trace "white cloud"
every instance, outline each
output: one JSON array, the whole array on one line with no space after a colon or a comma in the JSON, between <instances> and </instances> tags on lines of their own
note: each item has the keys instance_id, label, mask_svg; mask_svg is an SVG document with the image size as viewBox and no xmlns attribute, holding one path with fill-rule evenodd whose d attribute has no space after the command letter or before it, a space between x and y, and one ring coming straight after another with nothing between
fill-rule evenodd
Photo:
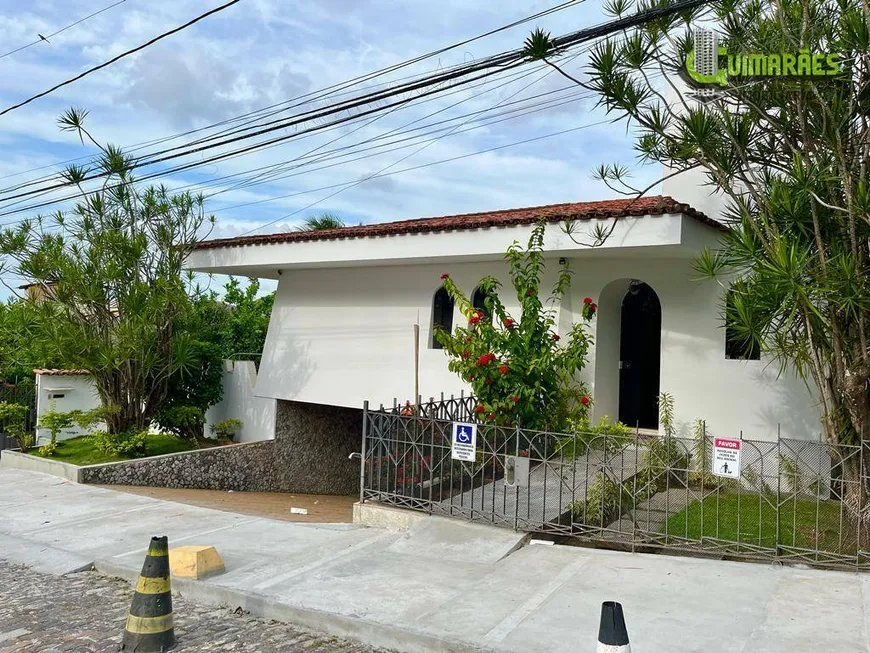
<instances>
[{"instance_id":1,"label":"white cloud","mask_svg":"<svg viewBox=\"0 0 870 653\"><path fill-rule=\"evenodd\" d=\"M550 5L513 0L497 3L470 3L464 0L416 0L412 4L389 0L248 0L152 47L0 119L0 176L88 153L72 135L58 133L53 120L71 104L90 109L89 127L102 141L130 145L215 122L342 82L483 32ZM631 139L619 127L605 126L366 181L329 197L336 189L314 190L364 179L387 167L388 172L453 158L571 128L601 119L587 99L460 134L448 135L417 152L427 137L360 154L357 162L325 153L344 146L368 147L367 138L397 139L393 132L497 106L534 77L499 88L481 86L398 110L357 131L358 123L165 178L171 188L211 182L202 192L226 191L208 201L218 220L213 236L234 235L277 219L267 230L291 229L308 215L325 210L341 213L351 222L385 220L611 197L613 193L589 178L590 169L601 163L632 163ZM0 60L0 104L4 107L180 24L205 10L200 0L148 3L131 0L58 36L49 45L36 46ZM95 9L88 0L35 0L24 9L17 0L0 0L0 40L12 46L30 40L33 31L52 31ZM394 72L391 80L519 47L533 23L477 41L433 59ZM599 2L589 2L538 21L539 25L557 34L602 21ZM232 188L250 175L217 182L213 179L285 161L287 177L247 188ZM513 100L563 88L569 82L555 73L541 79ZM286 195L292 196L228 211L222 208ZM45 170L0 181L0 188L35 175L45 175ZM309 162L329 156L315 165L295 169L306 154ZM203 152L190 162L239 145ZM655 170L639 172L641 179L653 179ZM568 66L573 74L582 74L578 61ZM327 104L323 101L297 107L293 111ZM292 128L262 138L294 134ZM478 124L471 118L461 129ZM140 178L155 169L139 170Z\"/></svg>"}]
</instances>

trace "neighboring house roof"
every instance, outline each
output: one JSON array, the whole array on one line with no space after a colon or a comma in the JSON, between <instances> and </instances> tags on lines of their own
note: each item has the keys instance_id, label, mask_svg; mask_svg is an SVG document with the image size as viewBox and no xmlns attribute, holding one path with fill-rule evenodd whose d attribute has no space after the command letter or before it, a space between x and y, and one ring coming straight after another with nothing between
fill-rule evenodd
<instances>
[{"instance_id":1,"label":"neighboring house roof","mask_svg":"<svg viewBox=\"0 0 870 653\"><path fill-rule=\"evenodd\" d=\"M624 199L560 204L468 214L417 219L313 231L300 231L210 240L199 243L196 249L204 249L282 243L314 241L448 231L510 226L534 223L542 218L550 222L635 217L682 213L716 229L725 230L725 226L684 203L680 203L668 196L651 196L638 199Z\"/></svg>"},{"instance_id":2,"label":"neighboring house roof","mask_svg":"<svg viewBox=\"0 0 870 653\"><path fill-rule=\"evenodd\" d=\"M34 374L46 376L63 376L86 375L90 375L89 370L79 369L34 369Z\"/></svg>"}]
</instances>

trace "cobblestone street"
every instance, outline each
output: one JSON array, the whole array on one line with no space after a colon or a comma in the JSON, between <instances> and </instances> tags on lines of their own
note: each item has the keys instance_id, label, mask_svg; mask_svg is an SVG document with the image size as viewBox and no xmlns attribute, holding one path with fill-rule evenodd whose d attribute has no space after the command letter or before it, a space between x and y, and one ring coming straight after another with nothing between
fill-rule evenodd
<instances>
[{"instance_id":1,"label":"cobblestone street","mask_svg":"<svg viewBox=\"0 0 870 653\"><path fill-rule=\"evenodd\" d=\"M0 653L86 653L115 653L119 646L132 591L127 583L91 572L59 577L39 573L27 568L0 561ZM173 597L175 628L178 645L174 650L185 653L207 652L288 653L298 651L340 653L367 653L374 650L361 644L298 629L290 625L262 620L227 609L201 606L183 598Z\"/></svg>"}]
</instances>

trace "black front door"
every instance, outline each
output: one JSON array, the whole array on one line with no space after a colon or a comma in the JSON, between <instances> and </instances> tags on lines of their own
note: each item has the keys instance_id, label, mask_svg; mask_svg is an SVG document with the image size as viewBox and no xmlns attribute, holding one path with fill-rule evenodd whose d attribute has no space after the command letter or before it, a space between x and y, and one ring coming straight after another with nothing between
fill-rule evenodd
<instances>
[{"instance_id":1,"label":"black front door","mask_svg":"<svg viewBox=\"0 0 870 653\"><path fill-rule=\"evenodd\" d=\"M621 320L619 409L619 421L633 427L658 429L658 406L661 336L661 307L655 292L646 284L634 280L623 300Z\"/></svg>"}]
</instances>

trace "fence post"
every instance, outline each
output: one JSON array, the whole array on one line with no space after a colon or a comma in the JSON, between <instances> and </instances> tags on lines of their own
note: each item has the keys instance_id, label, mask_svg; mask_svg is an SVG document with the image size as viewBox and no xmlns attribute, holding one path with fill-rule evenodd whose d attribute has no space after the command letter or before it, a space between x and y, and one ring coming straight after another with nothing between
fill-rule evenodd
<instances>
[{"instance_id":1,"label":"fence post","mask_svg":"<svg viewBox=\"0 0 870 653\"><path fill-rule=\"evenodd\" d=\"M364 503L365 497L365 479L366 463L367 449L366 445L369 413L369 401L365 399L363 406L363 420L360 461L360 503Z\"/></svg>"},{"instance_id":2,"label":"fence post","mask_svg":"<svg viewBox=\"0 0 870 653\"><path fill-rule=\"evenodd\" d=\"M776 505L775 542L775 556L781 556L781 529L780 525L781 521L781 480L782 472L781 433L781 424L777 423L777 482ZM797 527L796 520L792 527L795 531ZM799 459L794 463L799 466ZM797 501L796 494L792 501ZM795 488L791 488L796 491Z\"/></svg>"}]
</instances>

